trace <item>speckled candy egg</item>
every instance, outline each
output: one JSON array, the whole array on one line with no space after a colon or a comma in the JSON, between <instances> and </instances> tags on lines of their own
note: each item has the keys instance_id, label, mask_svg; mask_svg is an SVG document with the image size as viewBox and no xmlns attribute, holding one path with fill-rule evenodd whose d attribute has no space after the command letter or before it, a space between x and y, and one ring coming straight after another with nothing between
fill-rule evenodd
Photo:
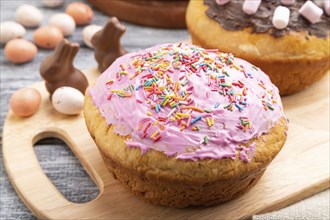
<instances>
[{"instance_id":1,"label":"speckled candy egg","mask_svg":"<svg viewBox=\"0 0 330 220\"><path fill-rule=\"evenodd\" d=\"M50 8L55 8L60 6L63 5L64 1L65 0L42 0L43 5Z\"/></svg>"},{"instance_id":2,"label":"speckled candy egg","mask_svg":"<svg viewBox=\"0 0 330 220\"><path fill-rule=\"evenodd\" d=\"M46 49L50 49L55 48L60 41L64 38L63 35L63 34L57 27L49 26L45 26L37 29L34 33L33 37L34 41L38 46Z\"/></svg>"},{"instance_id":3,"label":"speckled candy egg","mask_svg":"<svg viewBox=\"0 0 330 220\"><path fill-rule=\"evenodd\" d=\"M36 46L32 43L24 39L14 39L9 41L6 45L4 49L4 53L7 59L12 62L16 64L19 64L27 62L32 60L38 51Z\"/></svg>"},{"instance_id":4,"label":"speckled candy egg","mask_svg":"<svg viewBox=\"0 0 330 220\"><path fill-rule=\"evenodd\" d=\"M35 27L39 25L42 21L43 19L43 15L41 11L36 7L32 5L26 4L19 6L16 10L15 14L17 22L27 27Z\"/></svg>"},{"instance_id":5,"label":"speckled candy egg","mask_svg":"<svg viewBox=\"0 0 330 220\"><path fill-rule=\"evenodd\" d=\"M91 48L95 48L94 47L91 42L91 40L95 33L102 29L102 26L96 25L92 24L94 25L89 25L84 28L82 32L83 38L84 43L89 47Z\"/></svg>"},{"instance_id":6,"label":"speckled candy egg","mask_svg":"<svg viewBox=\"0 0 330 220\"><path fill-rule=\"evenodd\" d=\"M66 13L71 16L72 16L75 21L77 25L82 25L89 24L91 21L94 15L93 11L87 4L80 2L71 2L67 7L65 13Z\"/></svg>"},{"instance_id":7,"label":"speckled candy egg","mask_svg":"<svg viewBox=\"0 0 330 220\"><path fill-rule=\"evenodd\" d=\"M59 112L68 115L73 115L78 114L83 110L84 100L84 95L78 90L74 88L65 86L57 89L55 91L52 96L52 103L54 108Z\"/></svg>"},{"instance_id":8,"label":"speckled candy egg","mask_svg":"<svg viewBox=\"0 0 330 220\"><path fill-rule=\"evenodd\" d=\"M32 115L38 111L41 101L41 96L39 92L35 89L31 88L23 88L18 90L11 96L10 101L10 108L13 112L15 114L20 117L27 117Z\"/></svg>"},{"instance_id":9,"label":"speckled candy egg","mask_svg":"<svg viewBox=\"0 0 330 220\"><path fill-rule=\"evenodd\" d=\"M61 30L65 37L66 36L70 35L74 32L76 25L74 19L69 15L64 13L59 13L50 17L49 21L49 25L52 26L54 26Z\"/></svg>"},{"instance_id":10,"label":"speckled candy egg","mask_svg":"<svg viewBox=\"0 0 330 220\"><path fill-rule=\"evenodd\" d=\"M24 27L20 24L16 22L12 21L5 21L0 23L0 43L3 44L4 44L13 39L23 37L26 33L26 31Z\"/></svg>"}]
</instances>

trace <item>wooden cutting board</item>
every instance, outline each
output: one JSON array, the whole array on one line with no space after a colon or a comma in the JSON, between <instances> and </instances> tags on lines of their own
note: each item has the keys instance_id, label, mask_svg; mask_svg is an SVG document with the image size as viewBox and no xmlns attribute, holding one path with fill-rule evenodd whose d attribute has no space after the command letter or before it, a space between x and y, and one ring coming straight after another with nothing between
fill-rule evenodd
<instances>
[{"instance_id":1,"label":"wooden cutting board","mask_svg":"<svg viewBox=\"0 0 330 220\"><path fill-rule=\"evenodd\" d=\"M283 98L284 108L290 123L287 142L278 156L271 164L258 184L246 194L230 202L221 205L210 207L196 207L180 209L156 206L132 195L123 188L118 181L113 179L107 171L98 151L86 128L82 114L75 116L65 116L55 111L51 105L43 81L32 86L42 93L42 103L38 112L30 118L19 118L9 112L4 125L3 136L3 152L4 162L9 178L18 194L35 216L42 219L158 219L220 219L229 219L248 218L255 214L279 209L316 193L329 187L329 73L322 80L306 90L298 94ZM47 137L58 137L67 143L100 189L100 193L97 198L87 203L79 204L70 202L59 192L42 171L35 154L33 146L37 141ZM94 68L84 71L91 82L96 79L98 73Z\"/></svg>"}]
</instances>

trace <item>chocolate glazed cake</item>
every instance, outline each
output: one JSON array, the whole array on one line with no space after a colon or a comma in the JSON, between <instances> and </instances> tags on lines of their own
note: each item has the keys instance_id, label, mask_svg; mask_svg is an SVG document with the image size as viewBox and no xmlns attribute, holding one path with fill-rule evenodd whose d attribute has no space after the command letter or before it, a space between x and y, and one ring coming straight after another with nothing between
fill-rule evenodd
<instances>
[{"instance_id":1,"label":"chocolate glazed cake","mask_svg":"<svg viewBox=\"0 0 330 220\"><path fill-rule=\"evenodd\" d=\"M305 18L299 11L307 1L295 1L290 5L285 5L279 0L263 0L255 13L250 15L243 11L243 5L244 1L230 1L223 5L218 5L215 0L194 0L189 3L186 16L187 25L192 38L192 42L205 48L217 48L222 51L232 53L236 56L244 59L261 68L265 73L269 75L272 81L279 89L281 95L288 95L302 90L320 79L329 71L330 48L330 17L323 10L322 1L313 1L312 5L319 11L323 13L318 20L314 23ZM289 17L289 22L286 28L280 29L275 28L272 22L275 10L280 6L288 9Z\"/></svg>"}]
</instances>

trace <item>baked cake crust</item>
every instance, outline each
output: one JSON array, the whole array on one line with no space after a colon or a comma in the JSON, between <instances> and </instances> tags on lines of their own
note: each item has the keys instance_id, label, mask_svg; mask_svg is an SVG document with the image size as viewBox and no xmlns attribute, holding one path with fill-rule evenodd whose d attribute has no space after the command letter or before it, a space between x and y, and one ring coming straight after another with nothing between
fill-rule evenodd
<instances>
[{"instance_id":1,"label":"baked cake crust","mask_svg":"<svg viewBox=\"0 0 330 220\"><path fill-rule=\"evenodd\" d=\"M257 139L250 140L255 142L255 157L251 159L250 163L246 163L242 161L237 156L235 160L231 159L205 159L196 161L188 160L179 160L174 157L169 157L163 153L152 149L142 155L140 149L127 147L124 141L130 138L129 136L124 137L114 133L114 125L107 125L106 121L102 116L98 108L94 104L87 90L85 101L84 114L87 127L91 135L99 149L108 169L113 175L117 179L134 194L144 198L155 204L177 207L185 207L191 205L215 205L232 199L242 194L256 184L264 172L266 167L280 151L286 140L286 134L287 124L286 119L281 118L269 132L262 135Z\"/></svg>"}]
</instances>

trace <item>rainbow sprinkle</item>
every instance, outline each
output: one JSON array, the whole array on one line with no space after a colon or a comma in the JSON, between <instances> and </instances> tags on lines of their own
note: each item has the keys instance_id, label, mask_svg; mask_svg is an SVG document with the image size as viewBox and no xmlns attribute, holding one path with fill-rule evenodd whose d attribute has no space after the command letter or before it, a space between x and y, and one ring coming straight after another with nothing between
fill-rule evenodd
<instances>
[{"instance_id":1,"label":"rainbow sprinkle","mask_svg":"<svg viewBox=\"0 0 330 220\"><path fill-rule=\"evenodd\" d=\"M139 124L138 130L143 138L149 138L156 142L162 139L163 132L169 123L176 123L181 132L186 132L187 127L192 131L198 132L202 129L212 129L215 124L214 112L220 111L234 111L243 112L249 105L248 98L249 94L249 90L241 80L235 81L230 78L229 69L233 69L246 78L253 78L252 74L242 66L238 65L231 54L222 53L215 50L207 50L179 43L181 44L165 46L155 51L151 51L144 54L135 55L127 65L120 65L116 74L116 79L105 82L110 92L108 100L110 101L113 94L123 98L129 98L136 95L134 93L144 93L145 100L137 99L137 103L148 107L145 113L151 121ZM221 95L225 100L220 108L220 102L213 103L209 106L203 108L198 105L193 98L191 94L198 93L188 79L192 76L200 77L205 74L207 77L207 84L210 89L206 92L204 97L208 98ZM264 83L261 81L257 84L265 91L261 96L262 106L265 111L275 109L276 101L273 97L271 91L267 89ZM236 127L244 132L252 128L252 123L247 117L239 117L239 122ZM120 81L122 77L129 77L130 83L126 88L116 89L110 89ZM174 70L184 74L177 78L173 77ZM203 136L203 143L208 144L209 140L209 136ZM165 60L165 55L171 55L172 61ZM209 53L215 53L219 56L214 57L210 56ZM259 70L255 66L251 66L255 70ZM138 80L137 76L141 75ZM200 122L205 120L205 123Z\"/></svg>"}]
</instances>

